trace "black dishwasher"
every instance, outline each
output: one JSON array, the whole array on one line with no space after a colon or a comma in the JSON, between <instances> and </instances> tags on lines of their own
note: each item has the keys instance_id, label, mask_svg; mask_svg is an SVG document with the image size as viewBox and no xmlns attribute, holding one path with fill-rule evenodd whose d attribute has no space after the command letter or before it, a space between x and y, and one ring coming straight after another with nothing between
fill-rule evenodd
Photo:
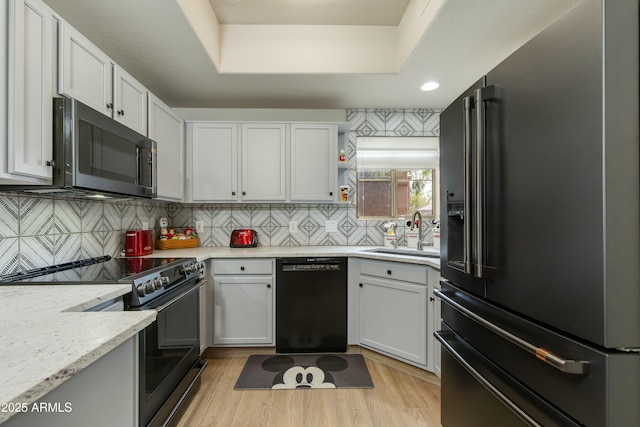
<instances>
[{"instance_id":1,"label":"black dishwasher","mask_svg":"<svg viewBox=\"0 0 640 427\"><path fill-rule=\"evenodd\" d=\"M347 258L300 258L277 258L276 263L276 353L346 352L347 343Z\"/></svg>"}]
</instances>

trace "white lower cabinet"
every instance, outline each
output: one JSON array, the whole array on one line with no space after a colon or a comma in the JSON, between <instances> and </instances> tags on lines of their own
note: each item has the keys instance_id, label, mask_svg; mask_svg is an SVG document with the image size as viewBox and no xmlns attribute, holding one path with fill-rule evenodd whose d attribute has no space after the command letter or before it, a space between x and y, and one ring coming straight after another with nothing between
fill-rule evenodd
<instances>
[{"instance_id":1,"label":"white lower cabinet","mask_svg":"<svg viewBox=\"0 0 640 427\"><path fill-rule=\"evenodd\" d=\"M274 286L275 282L274 275L274 259L262 259L258 260L245 259L241 260L214 260L213 265L213 346L229 346L274 345Z\"/></svg>"},{"instance_id":2,"label":"white lower cabinet","mask_svg":"<svg viewBox=\"0 0 640 427\"><path fill-rule=\"evenodd\" d=\"M359 339L361 345L424 367L428 366L427 339L427 268L392 262L361 261L359 304Z\"/></svg>"}]
</instances>

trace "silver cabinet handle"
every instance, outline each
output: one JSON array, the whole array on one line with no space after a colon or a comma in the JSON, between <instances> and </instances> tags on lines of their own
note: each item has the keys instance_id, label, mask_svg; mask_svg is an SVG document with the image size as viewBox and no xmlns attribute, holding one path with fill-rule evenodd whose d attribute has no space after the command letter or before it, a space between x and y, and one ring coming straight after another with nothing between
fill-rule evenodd
<instances>
[{"instance_id":1,"label":"silver cabinet handle","mask_svg":"<svg viewBox=\"0 0 640 427\"><path fill-rule=\"evenodd\" d=\"M463 356L459 354L447 340L444 332L440 331L437 331L433 333L435 337L457 362L461 364L469 373L473 377L486 388L499 400L532 426L540 426L540 424L530 417L519 407L508 398L489 381L480 374L470 363L465 360Z\"/></svg>"},{"instance_id":2,"label":"silver cabinet handle","mask_svg":"<svg viewBox=\"0 0 640 427\"><path fill-rule=\"evenodd\" d=\"M516 336L483 318L460 304L453 299L445 292L436 289L432 292L443 301L455 309L488 329L503 338L530 353L540 360L564 373L580 375L588 374L589 362L585 361L579 361L561 358L550 351L541 347L536 346Z\"/></svg>"}]
</instances>

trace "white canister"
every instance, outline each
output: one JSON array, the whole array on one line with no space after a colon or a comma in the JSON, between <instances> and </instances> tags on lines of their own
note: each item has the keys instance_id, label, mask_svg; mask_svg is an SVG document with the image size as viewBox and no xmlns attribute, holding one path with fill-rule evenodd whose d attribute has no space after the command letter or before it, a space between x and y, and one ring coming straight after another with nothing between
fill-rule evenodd
<instances>
[{"instance_id":1,"label":"white canister","mask_svg":"<svg viewBox=\"0 0 640 427\"><path fill-rule=\"evenodd\" d=\"M413 249L417 249L418 245L419 235L419 233L417 229L413 229L415 230L410 230L406 232L407 240L407 247Z\"/></svg>"},{"instance_id":2,"label":"white canister","mask_svg":"<svg viewBox=\"0 0 640 427\"><path fill-rule=\"evenodd\" d=\"M384 236L384 246L387 247L395 247L396 245L396 234L394 233L385 233Z\"/></svg>"}]
</instances>

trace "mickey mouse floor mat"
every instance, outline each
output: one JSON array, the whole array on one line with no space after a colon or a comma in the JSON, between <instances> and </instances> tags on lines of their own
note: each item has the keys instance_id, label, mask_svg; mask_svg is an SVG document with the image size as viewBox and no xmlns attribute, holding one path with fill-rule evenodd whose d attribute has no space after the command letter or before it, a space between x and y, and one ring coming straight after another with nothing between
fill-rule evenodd
<instances>
[{"instance_id":1,"label":"mickey mouse floor mat","mask_svg":"<svg viewBox=\"0 0 640 427\"><path fill-rule=\"evenodd\" d=\"M308 388L373 388L374 386L363 357L359 354L271 354L269 355L253 355L249 357L235 385L234 389L285 389Z\"/></svg>"}]
</instances>

